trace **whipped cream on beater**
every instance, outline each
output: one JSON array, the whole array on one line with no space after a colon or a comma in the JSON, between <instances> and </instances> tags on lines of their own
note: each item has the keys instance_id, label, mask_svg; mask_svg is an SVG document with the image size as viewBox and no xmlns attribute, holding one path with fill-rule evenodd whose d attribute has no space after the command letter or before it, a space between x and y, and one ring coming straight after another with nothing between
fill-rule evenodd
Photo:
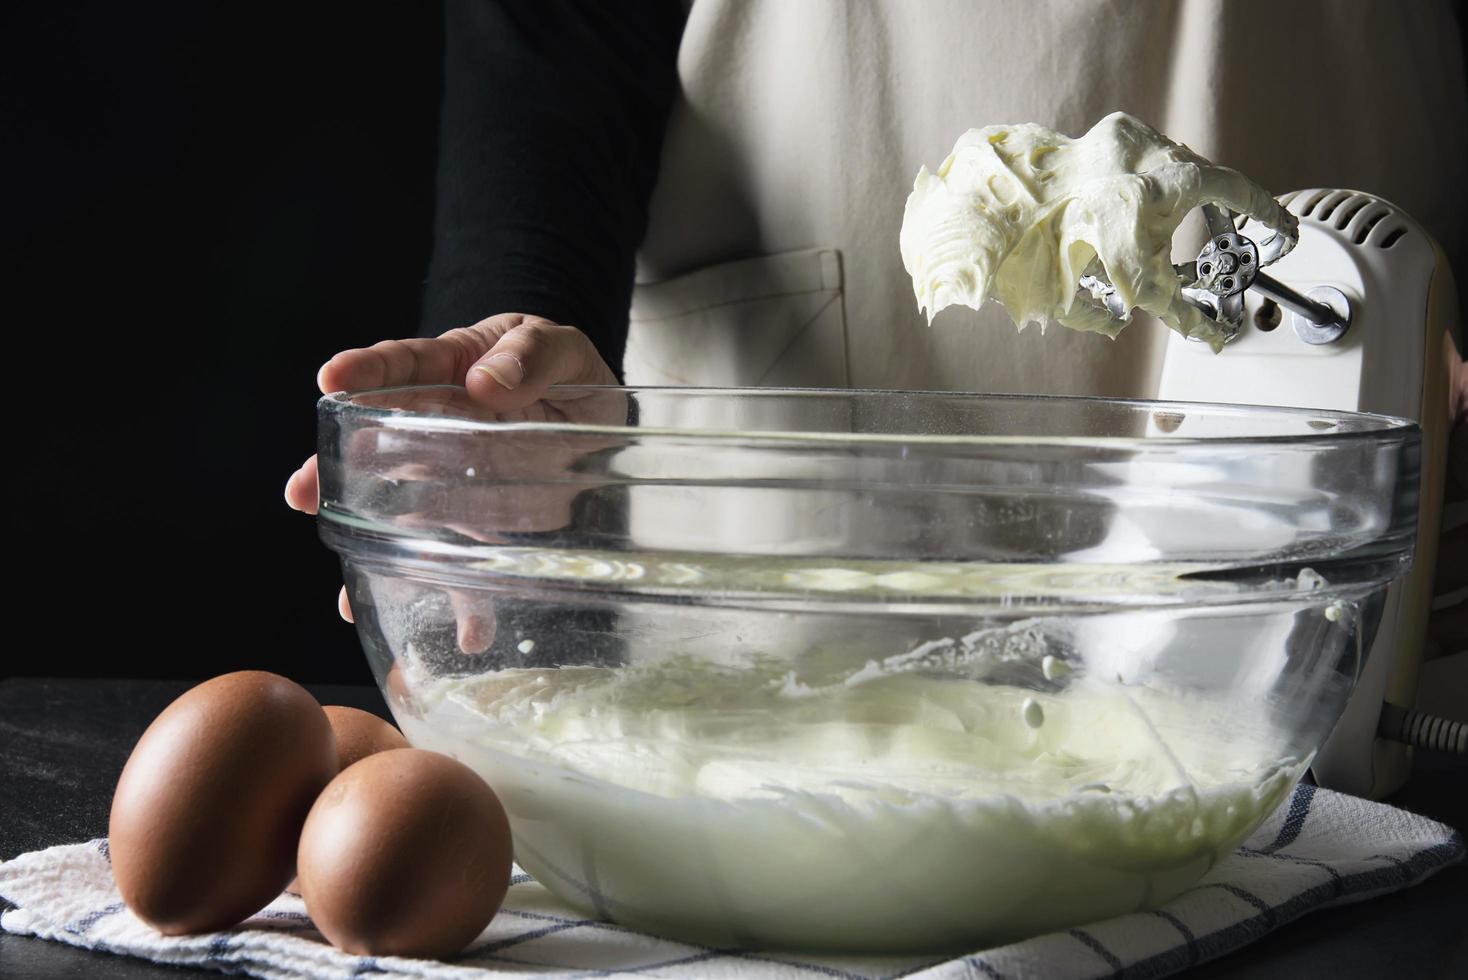
<instances>
[{"instance_id":1,"label":"whipped cream on beater","mask_svg":"<svg viewBox=\"0 0 1468 980\"><path fill-rule=\"evenodd\" d=\"M1018 327L1052 320L1073 329L1116 336L1137 308L1155 315L1184 335L1221 349L1225 335L1220 325L1185 300L1170 258L1173 233L1190 211L1206 202L1249 215L1273 229L1292 230L1296 220L1263 189L1237 171L1213 164L1127 113L1116 112L1101 120L1077 140L1033 123L990 126L967 131L935 173L921 168L907 202L900 237L901 253L921 309L931 317L955 303L978 309L988 298L999 300ZM1099 272L1115 285L1126 312L1121 320L1076 291L1080 276Z\"/></svg>"}]
</instances>

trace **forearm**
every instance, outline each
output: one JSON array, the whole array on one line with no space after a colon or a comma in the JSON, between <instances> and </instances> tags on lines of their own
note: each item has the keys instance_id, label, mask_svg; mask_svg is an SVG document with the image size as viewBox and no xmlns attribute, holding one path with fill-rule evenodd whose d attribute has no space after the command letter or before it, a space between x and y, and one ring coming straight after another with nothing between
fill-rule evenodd
<instances>
[{"instance_id":1,"label":"forearm","mask_svg":"<svg viewBox=\"0 0 1468 980\"><path fill-rule=\"evenodd\" d=\"M433 256L428 276L422 332L430 336L503 311L531 313L583 329L613 369L620 371L636 251L647 224L647 204L656 175L666 117L676 88L676 55L684 12L674 0L643 0L630 4L535 0L449 0L446 6L445 71Z\"/></svg>"}]
</instances>

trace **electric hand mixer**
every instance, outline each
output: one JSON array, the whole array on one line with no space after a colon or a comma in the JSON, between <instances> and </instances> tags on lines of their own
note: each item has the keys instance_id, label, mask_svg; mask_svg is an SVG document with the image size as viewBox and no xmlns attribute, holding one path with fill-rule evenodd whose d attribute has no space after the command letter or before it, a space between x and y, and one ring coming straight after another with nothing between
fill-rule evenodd
<instances>
[{"instance_id":1,"label":"electric hand mixer","mask_svg":"<svg viewBox=\"0 0 1468 980\"><path fill-rule=\"evenodd\" d=\"M1297 246L1295 230L1266 228L1246 217L1237 228L1229 214L1210 204L1203 208L1209 239L1193 262L1175 266L1186 299L1223 327L1230 341L1220 356L1174 332L1166 350L1157 393L1158 399L1279 405L1379 413L1415 419L1423 429L1418 534L1414 568L1390 588L1376 632L1363 637L1363 661L1350 704L1312 767L1319 784L1364 796L1385 796L1405 782L1410 766L1409 743L1468 752L1468 725L1413 712L1433 586L1448 427L1445 353L1451 340L1448 324L1458 309L1454 284L1442 252L1422 227L1395 206L1374 196L1349 190L1311 189L1284 195L1279 201L1299 220ZM1080 287L1116 317L1124 311L1114 288L1099 275L1082 277Z\"/></svg>"}]
</instances>

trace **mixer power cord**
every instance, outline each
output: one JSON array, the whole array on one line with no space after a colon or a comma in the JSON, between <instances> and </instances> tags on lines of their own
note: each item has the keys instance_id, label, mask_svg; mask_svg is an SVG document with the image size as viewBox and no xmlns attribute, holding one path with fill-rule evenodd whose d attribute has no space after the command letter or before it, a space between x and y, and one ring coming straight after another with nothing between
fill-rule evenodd
<instances>
[{"instance_id":1,"label":"mixer power cord","mask_svg":"<svg viewBox=\"0 0 1468 980\"><path fill-rule=\"evenodd\" d=\"M1384 703L1377 731L1380 736L1412 746L1461 755L1468 755L1468 724L1454 721L1405 708L1389 703Z\"/></svg>"}]
</instances>

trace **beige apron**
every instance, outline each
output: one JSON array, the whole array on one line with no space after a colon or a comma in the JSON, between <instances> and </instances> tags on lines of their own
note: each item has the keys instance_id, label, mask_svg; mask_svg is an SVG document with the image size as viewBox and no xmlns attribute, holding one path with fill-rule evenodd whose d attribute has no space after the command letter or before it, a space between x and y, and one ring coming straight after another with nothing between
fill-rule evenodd
<instances>
[{"instance_id":1,"label":"beige apron","mask_svg":"<svg viewBox=\"0 0 1468 980\"><path fill-rule=\"evenodd\" d=\"M919 315L897 248L904 203L920 165L939 165L965 128L1032 120L1077 136L1110 110L1128 110L1218 162L1240 169L1276 193L1307 186L1351 186L1390 198L1426 224L1461 261L1465 195L1457 180L1468 152L1463 72L1457 30L1447 4L1428 0L991 0L693 0L679 58L682 91L671 118L638 274L624 371L629 384L801 385L1142 396L1154 393L1166 328L1138 321L1116 340L1054 328L1018 333L1001 310L947 309L929 327Z\"/></svg>"}]
</instances>

